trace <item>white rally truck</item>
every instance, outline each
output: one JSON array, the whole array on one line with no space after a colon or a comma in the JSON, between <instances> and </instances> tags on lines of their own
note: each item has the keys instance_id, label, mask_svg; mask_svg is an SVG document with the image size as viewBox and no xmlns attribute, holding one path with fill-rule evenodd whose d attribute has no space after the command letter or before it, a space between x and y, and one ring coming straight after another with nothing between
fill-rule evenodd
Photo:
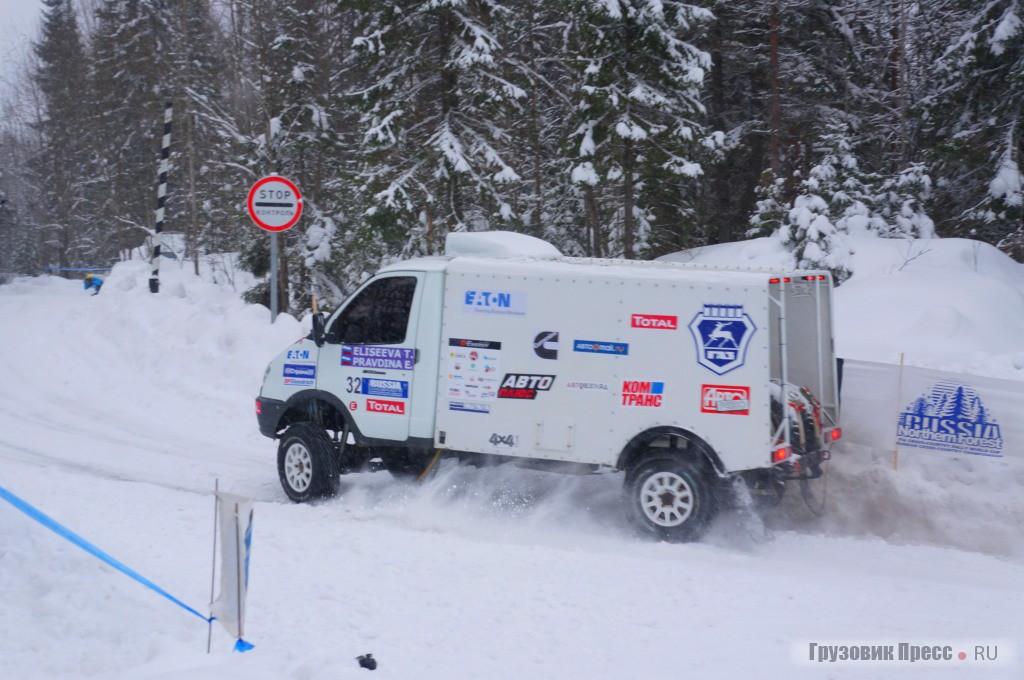
<instances>
[{"instance_id":1,"label":"white rally truck","mask_svg":"<svg viewBox=\"0 0 1024 680\"><path fill-rule=\"evenodd\" d=\"M340 474L374 464L395 472L421 472L440 455L472 460L490 459L573 472L625 472L625 501L631 517L642 531L670 541L698 538L721 502L733 496L739 481L755 498L769 502L780 497L788 480L805 485L820 476L832 442L839 438L836 363L833 350L831 280L828 272L751 270L681 264L562 257L554 247L531 237L503 232L449 234L445 256L419 258L387 266L365 282L328 318L315 313L312 333L285 350L269 364L255 409L262 434L278 440L278 475L288 498L299 502L336 493Z\"/></svg>"}]
</instances>

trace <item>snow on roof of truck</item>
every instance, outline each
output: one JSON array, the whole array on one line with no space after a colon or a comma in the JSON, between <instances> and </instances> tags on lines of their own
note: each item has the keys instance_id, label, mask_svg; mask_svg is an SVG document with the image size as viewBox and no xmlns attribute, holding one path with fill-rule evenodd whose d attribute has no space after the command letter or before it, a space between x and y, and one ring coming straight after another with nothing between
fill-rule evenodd
<instances>
[{"instance_id":1,"label":"snow on roof of truck","mask_svg":"<svg viewBox=\"0 0 1024 680\"><path fill-rule=\"evenodd\" d=\"M553 245L537 238L512 232L493 231L489 232L452 232L446 238L446 251L444 256L424 257L394 263L380 269L384 271L416 270L421 271L454 271L478 273L532 274L637 278L665 278L698 279L706 281L710 278L763 285L767 276L787 276L797 271L803 274L828 274L823 271L808 271L778 268L719 265L674 262L572 257L563 256Z\"/></svg>"},{"instance_id":2,"label":"snow on roof of truck","mask_svg":"<svg viewBox=\"0 0 1024 680\"><path fill-rule=\"evenodd\" d=\"M512 257L524 257L544 259L562 258L562 253L553 245L540 239L524 234L506 231L490 231L488 232L452 232L446 235L445 254L453 256L463 255L505 258Z\"/></svg>"}]
</instances>

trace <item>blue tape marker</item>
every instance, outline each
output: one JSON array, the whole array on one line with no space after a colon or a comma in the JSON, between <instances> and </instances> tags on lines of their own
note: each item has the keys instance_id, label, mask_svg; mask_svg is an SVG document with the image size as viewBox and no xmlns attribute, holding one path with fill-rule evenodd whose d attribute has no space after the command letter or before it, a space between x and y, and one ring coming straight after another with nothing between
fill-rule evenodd
<instances>
[{"instance_id":1,"label":"blue tape marker","mask_svg":"<svg viewBox=\"0 0 1024 680\"><path fill-rule=\"evenodd\" d=\"M236 642L234 647L234 651L242 653L246 652L254 648L254 645L248 642L243 639L239 638Z\"/></svg>"},{"instance_id":2,"label":"blue tape marker","mask_svg":"<svg viewBox=\"0 0 1024 680\"><path fill-rule=\"evenodd\" d=\"M116 569L205 621L210 622L214 618L205 616L182 602L158 586L98 548L24 501L0 486L0 498L6 501L42 525Z\"/></svg>"}]
</instances>

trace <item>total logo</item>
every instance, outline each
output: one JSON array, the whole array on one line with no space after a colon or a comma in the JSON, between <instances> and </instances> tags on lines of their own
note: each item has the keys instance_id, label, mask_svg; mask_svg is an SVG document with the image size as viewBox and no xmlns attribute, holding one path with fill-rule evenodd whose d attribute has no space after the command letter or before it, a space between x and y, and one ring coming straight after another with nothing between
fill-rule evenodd
<instances>
[{"instance_id":1,"label":"total logo","mask_svg":"<svg viewBox=\"0 0 1024 680\"><path fill-rule=\"evenodd\" d=\"M750 388L745 386L705 385L701 389L701 413L707 413L741 415L749 415L750 399Z\"/></svg>"},{"instance_id":2,"label":"total logo","mask_svg":"<svg viewBox=\"0 0 1024 680\"><path fill-rule=\"evenodd\" d=\"M643 314L631 314L631 327L636 328L651 329L678 330L678 316Z\"/></svg>"},{"instance_id":3,"label":"total logo","mask_svg":"<svg viewBox=\"0 0 1024 680\"><path fill-rule=\"evenodd\" d=\"M405 404L402 402L388 400L366 399L366 410L371 413L380 413L400 415L405 415Z\"/></svg>"},{"instance_id":4,"label":"total logo","mask_svg":"<svg viewBox=\"0 0 1024 680\"><path fill-rule=\"evenodd\" d=\"M664 382L624 381L622 388L622 405L633 407L647 407L660 408L663 402Z\"/></svg>"},{"instance_id":5,"label":"total logo","mask_svg":"<svg viewBox=\"0 0 1024 680\"><path fill-rule=\"evenodd\" d=\"M538 392L550 390L556 376L552 375L542 375L509 373L504 376L497 394L497 398L508 399L525 399L532 400L536 398Z\"/></svg>"}]
</instances>

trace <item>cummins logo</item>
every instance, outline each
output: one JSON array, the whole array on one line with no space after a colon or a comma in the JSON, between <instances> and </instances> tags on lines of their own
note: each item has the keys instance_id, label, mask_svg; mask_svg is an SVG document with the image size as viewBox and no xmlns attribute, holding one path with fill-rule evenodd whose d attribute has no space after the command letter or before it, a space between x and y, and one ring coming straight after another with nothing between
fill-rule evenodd
<instances>
[{"instance_id":1,"label":"cummins logo","mask_svg":"<svg viewBox=\"0 0 1024 680\"><path fill-rule=\"evenodd\" d=\"M536 335L533 344L533 348L536 355L542 359L557 360L559 347L559 333L556 331L544 331Z\"/></svg>"},{"instance_id":2,"label":"cummins logo","mask_svg":"<svg viewBox=\"0 0 1024 680\"><path fill-rule=\"evenodd\" d=\"M510 373L505 375L498 391L497 397L507 399L525 399L534 400L539 391L549 391L556 376L552 375L518 374Z\"/></svg>"}]
</instances>

